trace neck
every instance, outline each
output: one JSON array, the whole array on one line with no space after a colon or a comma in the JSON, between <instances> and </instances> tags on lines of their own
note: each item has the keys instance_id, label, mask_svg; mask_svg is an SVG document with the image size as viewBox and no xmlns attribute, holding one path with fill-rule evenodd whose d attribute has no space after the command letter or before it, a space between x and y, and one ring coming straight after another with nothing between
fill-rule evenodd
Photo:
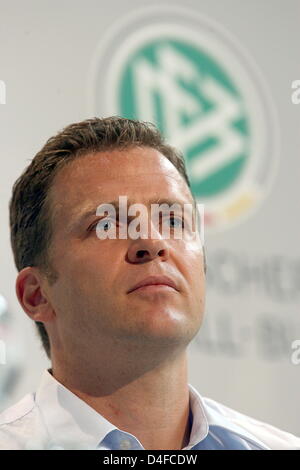
<instances>
[{"instance_id":1,"label":"neck","mask_svg":"<svg viewBox=\"0 0 300 470\"><path fill-rule=\"evenodd\" d=\"M130 357L118 355L119 361L114 358L107 359L102 356L93 365L80 363L79 358L73 366L66 361L52 360L52 375L67 388L94 409L106 419L117 427L136 436L146 450L181 449L188 445L190 436L189 409L189 392L187 378L187 363L186 350L162 360L154 359L145 361L141 355L137 364L136 356L131 361Z\"/></svg>"}]
</instances>

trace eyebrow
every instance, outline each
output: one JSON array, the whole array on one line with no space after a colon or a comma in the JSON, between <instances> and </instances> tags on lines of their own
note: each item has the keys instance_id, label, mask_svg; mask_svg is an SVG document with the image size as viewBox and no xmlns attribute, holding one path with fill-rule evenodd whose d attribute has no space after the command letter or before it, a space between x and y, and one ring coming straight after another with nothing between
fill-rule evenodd
<instances>
[{"instance_id":1,"label":"eyebrow","mask_svg":"<svg viewBox=\"0 0 300 470\"><path fill-rule=\"evenodd\" d=\"M119 213L119 200L112 200L114 201L100 203L98 206L88 210L84 212L80 215L75 220L71 221L70 228L72 231L75 227L79 226L86 220L93 215L96 216L96 212L98 207L103 204L108 204L114 206L117 216ZM182 205L191 203L191 201L186 201L179 199L174 199L162 197L156 197L158 198L153 198L146 203L145 205L149 207L150 205L155 204L167 204L171 207L173 204L177 204ZM127 208L132 205L137 203L130 199L127 199ZM192 197L192 204L195 209L195 201Z\"/></svg>"}]
</instances>

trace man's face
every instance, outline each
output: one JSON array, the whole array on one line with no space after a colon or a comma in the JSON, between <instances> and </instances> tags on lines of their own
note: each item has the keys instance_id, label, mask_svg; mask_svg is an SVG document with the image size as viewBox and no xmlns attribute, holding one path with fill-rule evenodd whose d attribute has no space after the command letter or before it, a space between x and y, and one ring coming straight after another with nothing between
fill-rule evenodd
<instances>
[{"instance_id":1,"label":"man's face","mask_svg":"<svg viewBox=\"0 0 300 470\"><path fill-rule=\"evenodd\" d=\"M98 206L118 199L120 195L127 195L128 201L145 204L148 208L150 221L150 202L157 198L166 199L192 204L192 197L185 181L169 160L156 150L143 146L122 150L116 150L86 155L75 160L59 172L51 189L50 200L52 211L53 236L50 252L50 259L59 276L57 281L47 288L56 317L55 322L55 334L68 351L80 351L95 354L109 344L140 344L158 346L171 345L184 348L196 334L202 323L204 308L204 281L203 250L199 239L189 242L183 239L164 239L160 236L144 239L99 239L96 232L96 225L100 218L95 212ZM162 275L170 277L177 284L177 290L164 287L138 289L128 293L138 282L152 275ZM92 209L92 214L85 219L81 216Z\"/></svg>"}]
</instances>

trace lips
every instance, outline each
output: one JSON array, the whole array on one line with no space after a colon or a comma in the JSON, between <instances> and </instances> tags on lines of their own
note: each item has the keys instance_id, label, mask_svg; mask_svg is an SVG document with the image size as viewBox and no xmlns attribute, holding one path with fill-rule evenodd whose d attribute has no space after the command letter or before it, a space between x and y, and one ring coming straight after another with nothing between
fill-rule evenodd
<instances>
[{"instance_id":1,"label":"lips","mask_svg":"<svg viewBox=\"0 0 300 470\"><path fill-rule=\"evenodd\" d=\"M128 294L141 287L142 287L150 285L166 285L178 291L178 289L176 283L170 278L166 276L149 276L138 283L127 292Z\"/></svg>"}]
</instances>

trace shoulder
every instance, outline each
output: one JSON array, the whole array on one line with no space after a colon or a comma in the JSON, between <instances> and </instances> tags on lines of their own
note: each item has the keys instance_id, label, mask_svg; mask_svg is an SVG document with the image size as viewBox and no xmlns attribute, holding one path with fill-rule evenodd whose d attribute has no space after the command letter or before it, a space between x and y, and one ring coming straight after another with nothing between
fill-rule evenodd
<instances>
[{"instance_id":1,"label":"shoulder","mask_svg":"<svg viewBox=\"0 0 300 470\"><path fill-rule=\"evenodd\" d=\"M35 405L33 392L26 395L16 403L0 413L0 450L15 450L24 448L24 443L29 435L33 425Z\"/></svg>"},{"instance_id":2,"label":"shoulder","mask_svg":"<svg viewBox=\"0 0 300 470\"><path fill-rule=\"evenodd\" d=\"M33 410L35 404L34 399L34 393L29 393L26 395L16 403L0 413L0 430L4 425L12 423L17 420L21 419Z\"/></svg>"},{"instance_id":3,"label":"shoulder","mask_svg":"<svg viewBox=\"0 0 300 470\"><path fill-rule=\"evenodd\" d=\"M300 450L300 438L286 431L237 411L212 399L207 397L202 397L207 408L217 413L222 416L234 425L251 434L258 439L272 450L289 449Z\"/></svg>"}]
</instances>

